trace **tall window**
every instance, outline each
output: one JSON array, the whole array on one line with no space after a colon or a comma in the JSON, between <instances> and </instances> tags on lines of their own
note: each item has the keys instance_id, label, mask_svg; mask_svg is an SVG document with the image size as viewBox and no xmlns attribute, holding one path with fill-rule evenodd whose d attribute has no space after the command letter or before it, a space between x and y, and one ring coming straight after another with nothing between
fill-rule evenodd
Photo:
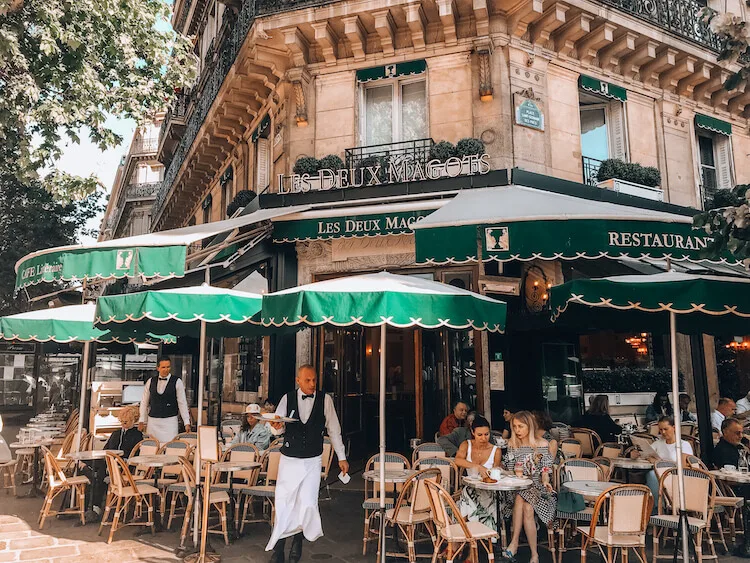
<instances>
[{"instance_id":1,"label":"tall window","mask_svg":"<svg viewBox=\"0 0 750 563\"><path fill-rule=\"evenodd\" d=\"M426 87L425 80L399 80L379 81L375 84L364 86L364 107L362 129L362 143L367 146L414 140L428 137L429 131L427 116Z\"/></svg>"},{"instance_id":2,"label":"tall window","mask_svg":"<svg viewBox=\"0 0 750 563\"><path fill-rule=\"evenodd\" d=\"M733 185L731 146L731 140L730 136L699 129L697 133L697 144L699 175L701 194L704 204L709 200L718 189L731 189Z\"/></svg>"},{"instance_id":3,"label":"tall window","mask_svg":"<svg viewBox=\"0 0 750 563\"><path fill-rule=\"evenodd\" d=\"M619 100L613 100L581 90L579 103L581 131L581 150L584 173L584 182L594 185L598 182L596 178L601 161L611 158L616 158L627 161L627 148L624 103Z\"/></svg>"},{"instance_id":4,"label":"tall window","mask_svg":"<svg viewBox=\"0 0 750 563\"><path fill-rule=\"evenodd\" d=\"M714 143L713 138L706 135L698 135L698 142L700 177L704 193L707 195L715 191L718 185L716 165L714 153Z\"/></svg>"}]
</instances>

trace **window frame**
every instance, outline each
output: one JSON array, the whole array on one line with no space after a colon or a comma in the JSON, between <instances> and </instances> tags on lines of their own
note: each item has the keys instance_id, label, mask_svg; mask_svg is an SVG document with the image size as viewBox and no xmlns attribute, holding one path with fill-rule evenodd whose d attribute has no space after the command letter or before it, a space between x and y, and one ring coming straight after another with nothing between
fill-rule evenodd
<instances>
[{"instance_id":1,"label":"window frame","mask_svg":"<svg viewBox=\"0 0 750 563\"><path fill-rule=\"evenodd\" d=\"M402 134L402 86L422 82L424 83L425 121L427 129L426 136L421 138L430 138L429 99L428 84L426 72L415 76L397 77L393 78L373 80L374 81L359 84L359 105L361 109L359 117L359 147L374 146L368 145L366 137L367 127L367 117L366 94L367 90L387 86L391 86L392 96L392 114L391 133L392 137L390 143L376 143L380 144L394 144L413 141L418 139L405 140L401 138Z\"/></svg>"},{"instance_id":2,"label":"window frame","mask_svg":"<svg viewBox=\"0 0 750 563\"><path fill-rule=\"evenodd\" d=\"M606 159L612 158L612 146L610 124L610 117L609 102L605 102L582 105L579 98L579 129L581 126L581 113L585 111L598 110L603 110L604 114L605 136L607 143L607 155ZM583 132L581 131L580 136L581 156L584 158L590 158L595 160L599 160L584 154L583 139Z\"/></svg>"}]
</instances>

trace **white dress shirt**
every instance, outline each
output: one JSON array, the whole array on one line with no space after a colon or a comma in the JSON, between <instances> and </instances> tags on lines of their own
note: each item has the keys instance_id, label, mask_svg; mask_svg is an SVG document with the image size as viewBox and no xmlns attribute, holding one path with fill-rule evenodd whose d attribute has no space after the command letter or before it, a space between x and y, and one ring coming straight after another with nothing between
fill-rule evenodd
<instances>
[{"instance_id":1,"label":"white dress shirt","mask_svg":"<svg viewBox=\"0 0 750 563\"><path fill-rule=\"evenodd\" d=\"M189 426L190 422L190 417L186 397L184 383L178 378L175 385L179 415L182 419L185 426ZM146 383L140 406L140 416L139 421L145 423L148 419L150 392L150 380ZM166 378L157 377L157 392L161 394L165 391L167 384L172 376L170 373Z\"/></svg>"},{"instance_id":2,"label":"white dress shirt","mask_svg":"<svg viewBox=\"0 0 750 563\"><path fill-rule=\"evenodd\" d=\"M340 424L335 409L332 398L326 394L324 401L324 412L326 429L339 461L346 460L346 452L342 437ZM302 399L303 395L302 390L296 389L297 397L298 411L292 417L301 419L302 423L306 423L310 416L315 402L315 397L306 399ZM289 416L287 412L287 395L283 396L274 414L285 417ZM283 429L275 430L270 424L269 426L273 434L278 436L285 431Z\"/></svg>"},{"instance_id":3,"label":"white dress shirt","mask_svg":"<svg viewBox=\"0 0 750 563\"><path fill-rule=\"evenodd\" d=\"M750 401L746 396L736 402L736 413L739 414L750 411Z\"/></svg>"},{"instance_id":4,"label":"white dress shirt","mask_svg":"<svg viewBox=\"0 0 750 563\"><path fill-rule=\"evenodd\" d=\"M676 442L672 444L668 444L664 439L659 439L651 444L652 449L656 452L660 459L672 461L676 462L676 455L677 451ZM693 455L693 451L691 446L686 440L681 440L681 447L683 455Z\"/></svg>"},{"instance_id":5,"label":"white dress shirt","mask_svg":"<svg viewBox=\"0 0 750 563\"><path fill-rule=\"evenodd\" d=\"M724 420L727 417L717 410L714 410L711 414L711 421L712 427L721 432L721 425Z\"/></svg>"}]
</instances>

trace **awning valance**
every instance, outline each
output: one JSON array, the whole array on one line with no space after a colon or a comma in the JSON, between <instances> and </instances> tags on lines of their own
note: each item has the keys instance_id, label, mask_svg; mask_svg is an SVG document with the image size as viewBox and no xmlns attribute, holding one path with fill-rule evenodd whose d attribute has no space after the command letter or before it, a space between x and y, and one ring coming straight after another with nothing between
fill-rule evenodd
<instances>
[{"instance_id":1,"label":"awning valance","mask_svg":"<svg viewBox=\"0 0 750 563\"><path fill-rule=\"evenodd\" d=\"M397 78L403 76L416 75L426 72L426 60L417 60L406 62L393 64L358 70L356 73L356 78L358 82L367 82L380 79L393 78Z\"/></svg>"},{"instance_id":2,"label":"awning valance","mask_svg":"<svg viewBox=\"0 0 750 563\"><path fill-rule=\"evenodd\" d=\"M668 257L674 260L703 261L701 253L712 241L705 232L692 228L692 218L688 216L577 197L515 185L462 191L450 202L414 226L417 263L443 264L476 262L481 256L481 261L546 260L562 260L608 258L657 258ZM729 257L716 262L735 262Z\"/></svg>"},{"instance_id":3,"label":"awning valance","mask_svg":"<svg viewBox=\"0 0 750 563\"><path fill-rule=\"evenodd\" d=\"M278 243L345 238L359 238L378 237L411 233L413 225L447 202L444 200L428 202L387 204L351 207L340 209L312 210L292 215L285 215L274 222L273 241Z\"/></svg>"},{"instance_id":4,"label":"awning valance","mask_svg":"<svg viewBox=\"0 0 750 563\"><path fill-rule=\"evenodd\" d=\"M627 101L627 91L625 88L585 75L579 75L579 87L583 89L605 97L622 101Z\"/></svg>"},{"instance_id":5,"label":"awning valance","mask_svg":"<svg viewBox=\"0 0 750 563\"><path fill-rule=\"evenodd\" d=\"M731 136L732 132L732 124L710 116L699 113L695 115L695 123L696 127L727 136Z\"/></svg>"},{"instance_id":6,"label":"awning valance","mask_svg":"<svg viewBox=\"0 0 750 563\"><path fill-rule=\"evenodd\" d=\"M180 277L184 276L188 247L193 243L225 233L239 234L240 229L287 214L296 213L310 209L309 205L274 209L263 209L228 220L100 242L87 245L50 248L29 254L16 263L16 290L43 282L66 281L97 281L130 277L140 277L144 279ZM230 235L215 249L217 253L226 245L231 244L236 237Z\"/></svg>"}]
</instances>

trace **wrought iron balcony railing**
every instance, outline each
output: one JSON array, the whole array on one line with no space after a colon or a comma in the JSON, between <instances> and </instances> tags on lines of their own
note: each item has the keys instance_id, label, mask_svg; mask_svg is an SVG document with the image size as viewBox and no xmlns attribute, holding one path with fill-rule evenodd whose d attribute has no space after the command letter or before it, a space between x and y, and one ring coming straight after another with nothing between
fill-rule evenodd
<instances>
[{"instance_id":1,"label":"wrought iron balcony railing","mask_svg":"<svg viewBox=\"0 0 750 563\"><path fill-rule=\"evenodd\" d=\"M161 124L159 135L160 142L165 136L171 124L177 122L183 124L188 112L188 108L190 103L190 95L186 92L180 92L175 97L173 104L168 110Z\"/></svg>"},{"instance_id":2,"label":"wrought iron balcony railing","mask_svg":"<svg viewBox=\"0 0 750 563\"><path fill-rule=\"evenodd\" d=\"M147 154L156 153L158 147L159 137L145 137L138 135L133 141L131 145L130 154Z\"/></svg>"},{"instance_id":3,"label":"wrought iron balcony railing","mask_svg":"<svg viewBox=\"0 0 750 563\"><path fill-rule=\"evenodd\" d=\"M125 191L124 201L128 201L136 199L145 199L155 197L161 186L161 182L152 182L138 183L129 185Z\"/></svg>"},{"instance_id":4,"label":"wrought iron balcony railing","mask_svg":"<svg viewBox=\"0 0 750 563\"><path fill-rule=\"evenodd\" d=\"M345 149L345 165L350 169L381 163L392 163L396 164L403 161L418 162L424 166L428 162L431 148L435 144L432 138L414 140Z\"/></svg>"},{"instance_id":5,"label":"wrought iron balcony railing","mask_svg":"<svg viewBox=\"0 0 750 563\"><path fill-rule=\"evenodd\" d=\"M585 184L596 186L598 183L597 175L602 162L603 161L592 158L583 156L582 158L583 170L583 179Z\"/></svg>"},{"instance_id":6,"label":"wrought iron balcony railing","mask_svg":"<svg viewBox=\"0 0 750 563\"><path fill-rule=\"evenodd\" d=\"M718 38L701 19L700 14L706 4L697 0L600 0L605 4L612 6L646 21L652 23L669 32L717 52L721 49L721 42Z\"/></svg>"}]
</instances>

